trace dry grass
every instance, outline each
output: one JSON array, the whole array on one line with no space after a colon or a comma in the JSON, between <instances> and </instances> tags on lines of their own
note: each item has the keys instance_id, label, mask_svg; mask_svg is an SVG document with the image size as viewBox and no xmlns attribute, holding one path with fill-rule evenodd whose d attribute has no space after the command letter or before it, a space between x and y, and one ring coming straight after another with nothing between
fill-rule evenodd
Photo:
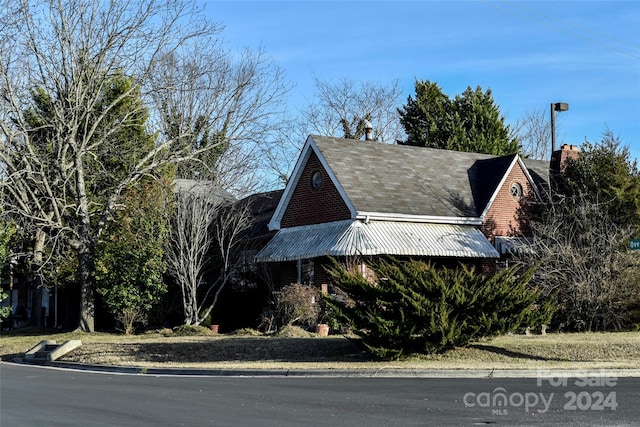
<instances>
[{"instance_id":1,"label":"dry grass","mask_svg":"<svg viewBox=\"0 0 640 427\"><path fill-rule=\"evenodd\" d=\"M35 331L0 335L0 357L7 359L20 355L41 340L50 339L62 342L68 339L80 339L84 345L64 357L64 361L112 365L150 367L285 369L370 369L393 368L416 369L499 369L552 368L559 369L640 368L640 332L609 333L555 334L532 336L509 335L475 343L467 348L456 349L441 355L420 355L393 362L373 361L354 340L339 336L320 337L298 330L290 330L278 336L266 336L245 330L242 334L217 335L206 333L195 336L179 336L162 331L132 336L103 333L86 334L82 333L46 334Z\"/></svg>"}]
</instances>

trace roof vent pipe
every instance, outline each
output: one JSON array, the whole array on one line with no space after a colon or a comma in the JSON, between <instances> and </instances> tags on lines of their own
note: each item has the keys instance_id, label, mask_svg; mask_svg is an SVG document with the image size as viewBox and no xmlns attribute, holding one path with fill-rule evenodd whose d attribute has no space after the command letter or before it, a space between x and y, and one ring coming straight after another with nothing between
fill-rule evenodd
<instances>
[{"instance_id":1,"label":"roof vent pipe","mask_svg":"<svg viewBox=\"0 0 640 427\"><path fill-rule=\"evenodd\" d=\"M373 127L370 121L365 119L364 121L365 135L365 140L368 141L372 141L373 139Z\"/></svg>"}]
</instances>

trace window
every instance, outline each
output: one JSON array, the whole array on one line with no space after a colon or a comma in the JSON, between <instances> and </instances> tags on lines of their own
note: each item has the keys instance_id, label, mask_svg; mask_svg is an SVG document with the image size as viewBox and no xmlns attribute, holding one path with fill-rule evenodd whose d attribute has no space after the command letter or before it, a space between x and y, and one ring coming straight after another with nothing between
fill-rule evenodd
<instances>
[{"instance_id":1,"label":"window","mask_svg":"<svg viewBox=\"0 0 640 427\"><path fill-rule=\"evenodd\" d=\"M314 263L313 259L302 259L304 260L299 259L297 263L297 274L298 278L297 279L298 283L305 284L314 284Z\"/></svg>"},{"instance_id":2,"label":"window","mask_svg":"<svg viewBox=\"0 0 640 427\"><path fill-rule=\"evenodd\" d=\"M322 183L322 175L320 171L317 171L312 174L311 181L311 186L314 191L316 191L321 187Z\"/></svg>"},{"instance_id":3,"label":"window","mask_svg":"<svg viewBox=\"0 0 640 427\"><path fill-rule=\"evenodd\" d=\"M511 194L514 198L519 199L523 196L523 188L521 184L517 182L516 182L512 184L511 189Z\"/></svg>"}]
</instances>

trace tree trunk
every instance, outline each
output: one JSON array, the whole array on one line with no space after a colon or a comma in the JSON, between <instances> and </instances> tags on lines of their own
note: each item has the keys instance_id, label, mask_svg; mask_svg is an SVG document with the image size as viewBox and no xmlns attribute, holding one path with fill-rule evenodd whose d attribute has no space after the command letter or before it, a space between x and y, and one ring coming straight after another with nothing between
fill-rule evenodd
<instances>
[{"instance_id":1,"label":"tree trunk","mask_svg":"<svg viewBox=\"0 0 640 427\"><path fill-rule=\"evenodd\" d=\"M78 278L80 285L80 310L79 329L85 332L94 332L95 320L95 299L93 278L92 274L93 270L93 253L85 248L78 250L78 259L79 265Z\"/></svg>"},{"instance_id":2,"label":"tree trunk","mask_svg":"<svg viewBox=\"0 0 640 427\"><path fill-rule=\"evenodd\" d=\"M87 188L85 180L84 161L81 150L74 158L76 189L77 210L76 211L79 221L78 233L80 241L77 247L78 263L78 278L80 285L80 311L79 328L85 332L93 332L95 320L95 302L93 274L94 270L94 243L93 235L97 236L100 232L92 230L91 223L91 216L89 210L89 199L87 195Z\"/></svg>"},{"instance_id":3,"label":"tree trunk","mask_svg":"<svg viewBox=\"0 0 640 427\"><path fill-rule=\"evenodd\" d=\"M42 229L36 231L33 250L33 254L31 270L34 276L29 288L29 292L32 292L31 323L33 325L39 326L43 324L42 313L42 286L43 286L40 274L40 270L43 260L43 253L47 235Z\"/></svg>"},{"instance_id":4,"label":"tree trunk","mask_svg":"<svg viewBox=\"0 0 640 427\"><path fill-rule=\"evenodd\" d=\"M36 274L29 282L29 287L28 292L31 292L32 297L31 304L31 310L29 324L36 326L42 326L42 312L41 308L42 304L42 291L41 289L42 285L41 281L40 276Z\"/></svg>"}]
</instances>

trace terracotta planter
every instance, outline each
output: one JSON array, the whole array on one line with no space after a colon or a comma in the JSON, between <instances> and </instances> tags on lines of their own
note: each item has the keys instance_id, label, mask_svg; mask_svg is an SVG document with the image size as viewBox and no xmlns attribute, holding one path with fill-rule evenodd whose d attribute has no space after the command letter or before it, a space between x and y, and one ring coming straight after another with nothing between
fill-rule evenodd
<instances>
[{"instance_id":1,"label":"terracotta planter","mask_svg":"<svg viewBox=\"0 0 640 427\"><path fill-rule=\"evenodd\" d=\"M320 335L321 336L328 336L329 332L329 325L327 324L318 324L316 327L316 333Z\"/></svg>"},{"instance_id":2,"label":"terracotta planter","mask_svg":"<svg viewBox=\"0 0 640 427\"><path fill-rule=\"evenodd\" d=\"M213 325L210 325L210 328L213 333L218 333L219 331L219 325L215 324L211 324Z\"/></svg>"}]
</instances>

